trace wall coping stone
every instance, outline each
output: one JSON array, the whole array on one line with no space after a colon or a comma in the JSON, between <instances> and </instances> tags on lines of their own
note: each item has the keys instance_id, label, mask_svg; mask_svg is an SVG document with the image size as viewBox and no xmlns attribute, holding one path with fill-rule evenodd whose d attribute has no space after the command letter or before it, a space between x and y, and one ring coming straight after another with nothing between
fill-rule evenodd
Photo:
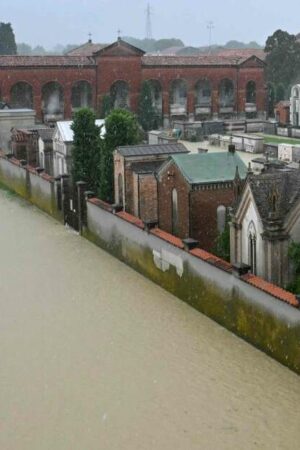
<instances>
[{"instance_id":1,"label":"wall coping stone","mask_svg":"<svg viewBox=\"0 0 300 450\"><path fill-rule=\"evenodd\" d=\"M296 308L300 309L300 300L293 294L273 284L268 282L261 278L250 273L239 276L240 280L252 286L289 305ZM233 274L234 270L232 264L200 248L196 248L189 251L190 254L210 264L219 269ZM179 238L158 228L150 229L150 234L151 234L180 249L184 250L184 242ZM143 230L144 230L144 224L142 220L122 210L121 212L114 214L121 219ZM88 202L105 210L108 212L112 213L112 205L97 198L92 198L87 200Z\"/></svg>"}]
</instances>

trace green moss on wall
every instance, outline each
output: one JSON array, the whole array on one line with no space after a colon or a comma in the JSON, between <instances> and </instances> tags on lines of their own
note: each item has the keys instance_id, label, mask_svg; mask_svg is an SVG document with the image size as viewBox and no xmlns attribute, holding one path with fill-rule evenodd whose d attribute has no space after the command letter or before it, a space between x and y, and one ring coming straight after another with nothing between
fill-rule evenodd
<instances>
[{"instance_id":1,"label":"green moss on wall","mask_svg":"<svg viewBox=\"0 0 300 450\"><path fill-rule=\"evenodd\" d=\"M204 314L266 353L296 372L300 374L300 326L292 328L282 319L251 301L251 299L244 298L233 290L220 289L195 273L188 263L185 263L183 276L179 277L174 267L170 266L169 270L164 272L157 268L154 262L152 249L144 247L130 241L126 238L119 236L112 230L113 239L109 243L86 228L83 235L97 245L106 250L151 280ZM102 230L96 230L101 234Z\"/></svg>"}]
</instances>

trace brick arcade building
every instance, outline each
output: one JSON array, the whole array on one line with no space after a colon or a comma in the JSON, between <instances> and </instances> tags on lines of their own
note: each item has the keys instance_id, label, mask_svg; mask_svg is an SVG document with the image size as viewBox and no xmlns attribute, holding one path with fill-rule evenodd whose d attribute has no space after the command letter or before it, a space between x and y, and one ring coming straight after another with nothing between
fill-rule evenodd
<instances>
[{"instance_id":1,"label":"brick arcade building","mask_svg":"<svg viewBox=\"0 0 300 450\"><path fill-rule=\"evenodd\" d=\"M64 56L0 56L0 100L18 108L34 108L39 120L52 121L71 118L76 108L88 106L100 112L104 95L110 94L114 107L125 107L137 112L139 92L144 79L151 82L153 101L159 116L164 119L164 124L168 125L171 119L202 119L214 117L248 117L265 116L266 93L264 74L265 64L261 55L254 55L255 51L244 50L214 55L190 56L164 56L147 54L119 38L117 42L104 47L89 42Z\"/></svg>"}]
</instances>

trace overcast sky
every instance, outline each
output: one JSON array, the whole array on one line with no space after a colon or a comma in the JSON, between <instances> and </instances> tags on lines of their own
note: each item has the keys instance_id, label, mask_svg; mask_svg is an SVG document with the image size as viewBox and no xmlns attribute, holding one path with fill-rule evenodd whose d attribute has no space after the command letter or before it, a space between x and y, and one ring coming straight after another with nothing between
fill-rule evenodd
<instances>
[{"instance_id":1,"label":"overcast sky","mask_svg":"<svg viewBox=\"0 0 300 450\"><path fill-rule=\"evenodd\" d=\"M1 12L0 21L12 23L15 33L17 42L24 42L34 45L42 45L49 49L57 44L79 44L88 40L88 32L92 32L93 42L113 42L116 38L118 29L122 30L122 34L143 38L146 33L146 11L147 1L139 0L0 0ZM279 28L295 33L300 33L300 0L286 0L282 2L275 0L211 0L207 1L195 0L151 0L153 38L176 37L182 39L186 45L207 45L209 40L207 25L208 21L214 21L214 27L212 39L213 43L224 43L231 39L247 42L254 40L264 44L267 36Z\"/></svg>"}]
</instances>

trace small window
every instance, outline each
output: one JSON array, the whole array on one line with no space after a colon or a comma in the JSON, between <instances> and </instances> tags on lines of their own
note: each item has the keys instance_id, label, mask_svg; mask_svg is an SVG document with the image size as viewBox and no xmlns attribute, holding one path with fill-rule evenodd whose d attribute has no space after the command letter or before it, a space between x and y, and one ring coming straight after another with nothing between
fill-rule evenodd
<instances>
[{"instance_id":1,"label":"small window","mask_svg":"<svg viewBox=\"0 0 300 450\"><path fill-rule=\"evenodd\" d=\"M177 191L178 190L174 189L172 191L172 233L175 235L179 234L178 233L178 198Z\"/></svg>"},{"instance_id":2,"label":"small window","mask_svg":"<svg viewBox=\"0 0 300 450\"><path fill-rule=\"evenodd\" d=\"M225 229L226 219L226 208L224 205L220 205L217 209L217 225L218 231L219 233L223 233Z\"/></svg>"}]
</instances>

